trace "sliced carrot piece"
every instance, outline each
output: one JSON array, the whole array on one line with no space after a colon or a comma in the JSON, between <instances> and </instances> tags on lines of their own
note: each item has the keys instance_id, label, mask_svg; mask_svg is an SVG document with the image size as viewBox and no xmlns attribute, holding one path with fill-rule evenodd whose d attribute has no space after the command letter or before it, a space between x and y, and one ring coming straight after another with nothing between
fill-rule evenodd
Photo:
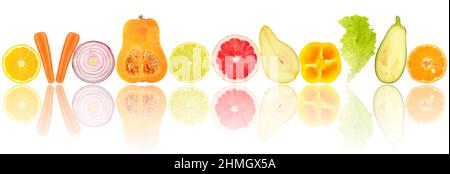
<instances>
[{"instance_id":1,"label":"sliced carrot piece","mask_svg":"<svg viewBox=\"0 0 450 174\"><path fill-rule=\"evenodd\" d=\"M54 78L52 62L51 53L48 41L47 36L45 32L39 32L34 35L35 42L42 61L46 76L48 83L52 83L54 82Z\"/></svg>"},{"instance_id":2,"label":"sliced carrot piece","mask_svg":"<svg viewBox=\"0 0 450 174\"><path fill-rule=\"evenodd\" d=\"M57 73L56 80L58 83L62 83L64 81L66 72L67 72L67 68L71 58L77 46L79 40L79 36L77 33L71 32L67 35L63 49L61 55Z\"/></svg>"}]
</instances>

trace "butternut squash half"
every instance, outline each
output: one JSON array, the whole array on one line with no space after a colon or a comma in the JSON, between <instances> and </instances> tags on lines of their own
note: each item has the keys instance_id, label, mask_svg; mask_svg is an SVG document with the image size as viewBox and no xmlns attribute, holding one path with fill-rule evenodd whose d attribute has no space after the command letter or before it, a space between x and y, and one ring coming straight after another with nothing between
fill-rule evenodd
<instances>
[{"instance_id":1,"label":"butternut squash half","mask_svg":"<svg viewBox=\"0 0 450 174\"><path fill-rule=\"evenodd\" d=\"M143 82L156 82L161 80L165 76L167 69L167 61L160 43L160 34L159 27L156 21L150 18L144 20L143 16L139 16L139 19L132 19L126 22L123 31L123 44L119 54L116 68L120 77L125 81L130 83Z\"/></svg>"}]
</instances>

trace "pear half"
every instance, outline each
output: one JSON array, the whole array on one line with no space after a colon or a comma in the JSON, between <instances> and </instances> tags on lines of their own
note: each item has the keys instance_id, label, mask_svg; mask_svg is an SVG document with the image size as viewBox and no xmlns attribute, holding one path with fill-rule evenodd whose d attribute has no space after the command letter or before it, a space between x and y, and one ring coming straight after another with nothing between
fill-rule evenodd
<instances>
[{"instance_id":1,"label":"pear half","mask_svg":"<svg viewBox=\"0 0 450 174\"><path fill-rule=\"evenodd\" d=\"M271 29L267 26L262 26L260 33L260 45L262 57L263 67L264 72L269 79L278 83L287 83L293 81L297 76L300 70L300 66L298 57L293 49L288 45L278 39Z\"/></svg>"}]
</instances>

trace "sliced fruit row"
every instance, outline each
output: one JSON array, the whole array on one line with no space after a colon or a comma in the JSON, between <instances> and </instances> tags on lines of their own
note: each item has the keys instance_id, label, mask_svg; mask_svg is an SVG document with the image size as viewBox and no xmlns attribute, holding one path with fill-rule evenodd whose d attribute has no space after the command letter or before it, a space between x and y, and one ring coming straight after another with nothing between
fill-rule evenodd
<instances>
[{"instance_id":1,"label":"sliced fruit row","mask_svg":"<svg viewBox=\"0 0 450 174\"><path fill-rule=\"evenodd\" d=\"M444 54L442 50L436 46L429 44L419 45L410 53L407 59L406 38L406 30L400 21L400 17L396 16L396 23L391 26L377 51L375 63L375 69L377 77L381 82L388 83L393 83L400 79L406 65L407 65L408 71L411 77L416 81L426 83L434 82L442 78L446 70L447 62Z\"/></svg>"},{"instance_id":2,"label":"sliced fruit row","mask_svg":"<svg viewBox=\"0 0 450 174\"><path fill-rule=\"evenodd\" d=\"M217 74L226 81L234 83L245 82L256 73L260 62L262 62L262 66L266 76L271 80L278 83L288 83L296 79L300 71L304 80L310 83L330 83L337 79L341 71L341 63L339 49L332 43L313 42L306 45L301 51L299 58L291 47L279 39L268 26L263 26L260 32L260 53L254 42L250 39L244 36L236 35L230 35L221 40L216 46L212 55L212 64ZM411 52L407 60L406 39L406 28L401 24L400 17L397 16L395 24L391 26L377 51L375 62L375 70L377 78L384 83L394 83L400 78L406 65L411 76L414 80L425 83L437 81L444 75L447 63L443 52L436 46L427 44L419 46ZM170 59L170 68L173 75L179 80L183 82L194 82L203 78L208 71L208 64L210 61L207 50L199 44L193 43L186 43L175 48ZM357 61L352 64L360 64ZM365 65L358 65L360 68Z\"/></svg>"},{"instance_id":3,"label":"sliced fruit row","mask_svg":"<svg viewBox=\"0 0 450 174\"><path fill-rule=\"evenodd\" d=\"M79 36L77 33L71 32L67 35L62 51L57 73L55 78L54 74L50 49L46 33L44 32L37 32L34 37L38 52L28 45L22 44L11 47L3 56L3 70L9 79L17 83L26 83L34 79L39 73L41 62L42 62L45 71L47 82L51 83L55 82L63 84L70 61L72 61L72 67L76 76L81 80L88 83L98 83L108 78L112 72L115 66L114 57L110 48L104 43L97 41L90 41L83 43L78 46Z\"/></svg>"},{"instance_id":4,"label":"sliced fruit row","mask_svg":"<svg viewBox=\"0 0 450 174\"><path fill-rule=\"evenodd\" d=\"M260 50L250 38L239 35L230 35L221 40L215 48L211 56L206 48L200 44L192 42L185 43L178 46L173 50L168 63L160 43L160 33L158 23L153 19L141 17L127 21L123 29L123 44L116 62L110 48L104 43L97 41L89 41L78 45L79 35L73 32L68 34L62 51L57 73L55 78L53 73L52 60L47 35L43 32L36 33L34 37L39 54L31 47L23 44L11 47L3 56L3 69L8 78L17 83L26 83L34 79L39 72L42 61L48 83L58 82L63 83L71 59L72 67L77 77L86 83L98 83L107 79L115 68L122 79L128 83L145 82L157 82L164 78L168 67L177 80L189 83L197 82L207 75L211 64L216 72L223 80L233 83L245 82L255 75L261 62L266 76L271 80L278 83L288 83L295 80L299 71L306 82L313 83L319 82L328 83L335 81L341 72L341 62L339 49L332 43L326 42L313 42L308 44L303 48L298 56L292 48L278 38L268 26L263 26L260 31L259 42ZM395 24L390 27L376 53L375 64L375 72L378 79L384 83L393 83L400 79L406 65L410 75L414 80L425 83L437 81L442 78L446 70L447 62L444 53L438 47L428 44L416 47L407 58L406 41L406 30L397 15ZM345 27L347 32L341 40L344 45L341 50L344 58L351 67L350 80L358 73L374 53L376 36L372 29L368 27L368 18L356 15L342 18L339 23ZM364 26L364 31L357 29Z\"/></svg>"}]
</instances>

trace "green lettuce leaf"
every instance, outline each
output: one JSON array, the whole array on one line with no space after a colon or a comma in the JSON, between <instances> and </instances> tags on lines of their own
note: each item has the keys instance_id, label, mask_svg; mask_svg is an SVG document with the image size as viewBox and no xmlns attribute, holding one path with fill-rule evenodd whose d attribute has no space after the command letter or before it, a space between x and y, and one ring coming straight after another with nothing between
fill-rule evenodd
<instances>
[{"instance_id":1,"label":"green lettuce leaf","mask_svg":"<svg viewBox=\"0 0 450 174\"><path fill-rule=\"evenodd\" d=\"M347 82L350 82L354 77L365 65L368 61L375 53L376 34L370 26L368 22L368 18L364 16L353 15L355 16L348 16L343 18L338 22L346 29L346 33L343 36L340 41L343 45L341 52L348 65L351 67L351 72L348 74L348 78Z\"/></svg>"}]
</instances>

